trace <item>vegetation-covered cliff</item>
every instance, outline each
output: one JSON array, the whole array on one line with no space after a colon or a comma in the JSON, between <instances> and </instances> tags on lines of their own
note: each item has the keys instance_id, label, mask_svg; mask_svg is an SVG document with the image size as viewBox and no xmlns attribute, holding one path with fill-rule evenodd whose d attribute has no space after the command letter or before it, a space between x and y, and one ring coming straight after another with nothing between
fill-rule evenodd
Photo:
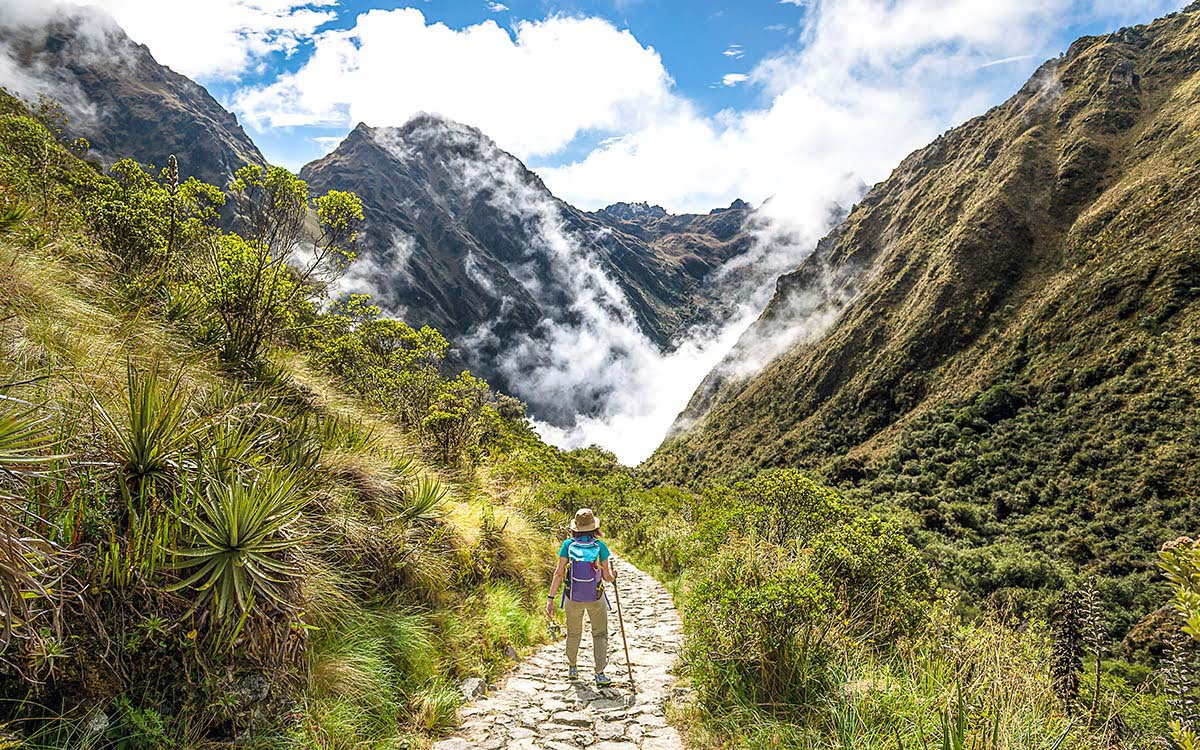
<instances>
[{"instance_id":1,"label":"vegetation-covered cliff","mask_svg":"<svg viewBox=\"0 0 1200 750\"><path fill-rule=\"evenodd\" d=\"M677 431L645 466L658 478L687 483L766 467L793 466L820 473L853 500L901 519L955 585L984 594L1056 586L1077 568L1122 580L1108 593L1135 611L1156 607L1151 552L1166 539L1196 527L1200 453L1200 249L1195 208L1200 192L1200 9L1193 8L1150 24L1079 41L1047 64L1011 99L911 155L870 192L799 270L780 279L774 300L740 345L697 392ZM794 332L824 314L835 321L804 334L763 370L745 378L730 374L756 342Z\"/></svg>"}]
</instances>

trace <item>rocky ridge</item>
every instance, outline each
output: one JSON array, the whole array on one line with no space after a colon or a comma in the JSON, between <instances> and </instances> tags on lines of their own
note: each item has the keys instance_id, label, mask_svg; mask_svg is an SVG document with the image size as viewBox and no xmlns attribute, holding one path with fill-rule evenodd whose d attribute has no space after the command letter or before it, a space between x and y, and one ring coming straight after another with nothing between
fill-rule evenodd
<instances>
[{"instance_id":1,"label":"rocky ridge","mask_svg":"<svg viewBox=\"0 0 1200 750\"><path fill-rule=\"evenodd\" d=\"M306 166L300 174L315 190L352 189L363 201L368 221L353 284L414 325L432 324L458 346L464 362L501 389L511 387L495 363L520 339L545 337L548 325L576 325L595 306L624 329L638 331L661 349L671 349L692 326L723 314L720 291L704 284L712 271L749 248L752 240L747 228L754 211L742 202L718 214L676 215L642 204L619 204L610 211L583 212L555 197L535 174L476 129L425 113L396 128L358 125L332 153Z\"/></svg>"},{"instance_id":2,"label":"rocky ridge","mask_svg":"<svg viewBox=\"0 0 1200 750\"><path fill-rule=\"evenodd\" d=\"M222 187L236 169L245 164L266 164L264 157L233 115L218 103L204 87L158 63L145 46L133 42L113 20L96 7L64 7L46 21L25 25L14 23L0 29L0 57L10 58L9 74L0 83L13 93L31 100L41 93L53 98L65 106L70 134L86 137L92 145L88 157L98 159L105 168L120 158L130 157L145 165L165 166L169 154L176 155L182 173Z\"/></svg>"}]
</instances>

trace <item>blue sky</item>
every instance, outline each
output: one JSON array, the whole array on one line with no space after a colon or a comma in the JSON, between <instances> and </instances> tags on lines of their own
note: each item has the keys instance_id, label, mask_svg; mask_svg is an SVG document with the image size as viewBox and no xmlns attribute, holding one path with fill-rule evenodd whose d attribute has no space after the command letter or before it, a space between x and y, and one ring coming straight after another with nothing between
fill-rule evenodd
<instances>
[{"instance_id":1,"label":"blue sky","mask_svg":"<svg viewBox=\"0 0 1200 750\"><path fill-rule=\"evenodd\" d=\"M417 111L433 111L478 127L539 172L557 195L589 209L617 200L651 200L674 210L705 210L741 197L757 204L770 197L775 211L814 216L859 183L881 180L905 154L1013 93L1040 63L1061 53L1074 38L1148 20L1183 5L1181 0L767 0L757 2L620 0L497 0L385 2L373 0L95 0L163 62L205 84L222 103L234 110L269 159L294 169L330 150L361 119L375 126L398 125Z\"/></svg>"},{"instance_id":2,"label":"blue sky","mask_svg":"<svg viewBox=\"0 0 1200 750\"><path fill-rule=\"evenodd\" d=\"M737 3L710 0L666 3L643 0L584 2L555 2L508 0L505 10L491 10L486 2L373 2L369 0L352 0L337 4L338 17L319 29L350 28L359 14L372 9L418 8L430 23L442 23L457 29L491 21L507 29L516 21L541 19L555 15L605 18L617 28L630 30L638 40L657 51L679 90L697 103L708 114L760 105L762 93L747 85L724 85L723 78L728 74L747 75L757 60L795 45L807 8L785 2ZM256 131L255 140L270 157L296 167L322 155L323 149L308 138L345 135L345 127ZM264 71L249 71L238 81L209 76L205 84L218 99L230 104L236 91L248 84L266 84L282 71L296 71L312 52L310 46L289 56L279 52L266 58ZM581 158L606 134L594 133L581 137L567 149L535 162L554 166Z\"/></svg>"}]
</instances>

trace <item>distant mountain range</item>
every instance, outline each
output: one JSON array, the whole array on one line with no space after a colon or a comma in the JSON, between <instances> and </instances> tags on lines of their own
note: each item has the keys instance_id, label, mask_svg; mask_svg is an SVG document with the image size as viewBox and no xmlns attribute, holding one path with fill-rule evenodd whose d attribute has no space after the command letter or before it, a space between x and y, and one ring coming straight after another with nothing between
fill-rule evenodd
<instances>
[{"instance_id":1,"label":"distant mountain range","mask_svg":"<svg viewBox=\"0 0 1200 750\"><path fill-rule=\"evenodd\" d=\"M331 154L306 166L300 174L315 190L352 189L363 201L367 219L362 261L349 285L370 290L383 305L413 323L434 325L458 345L463 360L502 388L521 393L520 385L493 364L521 336L536 336L548 326L580 324L590 305L604 308L605 315L642 333L660 348L672 348L690 327L720 317L719 290L704 282L717 267L746 251L752 241L746 227L754 212L742 201L704 215L671 215L657 205L619 203L597 212L584 212L554 197L537 176L475 128L431 115L419 115L400 127L373 128L361 123ZM522 395L533 399L542 416L567 421L571 417L551 404L536 404L536 393ZM581 407L577 403L562 405L568 412Z\"/></svg>"}]
</instances>

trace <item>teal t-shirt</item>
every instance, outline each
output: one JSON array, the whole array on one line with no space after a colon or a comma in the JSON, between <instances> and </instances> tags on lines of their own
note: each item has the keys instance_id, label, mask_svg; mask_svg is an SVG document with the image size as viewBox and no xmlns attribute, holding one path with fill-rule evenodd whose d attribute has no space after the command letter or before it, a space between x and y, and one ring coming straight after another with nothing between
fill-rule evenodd
<instances>
[{"instance_id":1,"label":"teal t-shirt","mask_svg":"<svg viewBox=\"0 0 1200 750\"><path fill-rule=\"evenodd\" d=\"M609 558L610 552L606 545L603 541L596 539L599 549L599 560L602 562ZM559 558L567 558L569 555L568 549L571 542L576 540L573 538L569 538L562 543L559 554ZM589 539L592 537L585 537L582 539Z\"/></svg>"}]
</instances>

